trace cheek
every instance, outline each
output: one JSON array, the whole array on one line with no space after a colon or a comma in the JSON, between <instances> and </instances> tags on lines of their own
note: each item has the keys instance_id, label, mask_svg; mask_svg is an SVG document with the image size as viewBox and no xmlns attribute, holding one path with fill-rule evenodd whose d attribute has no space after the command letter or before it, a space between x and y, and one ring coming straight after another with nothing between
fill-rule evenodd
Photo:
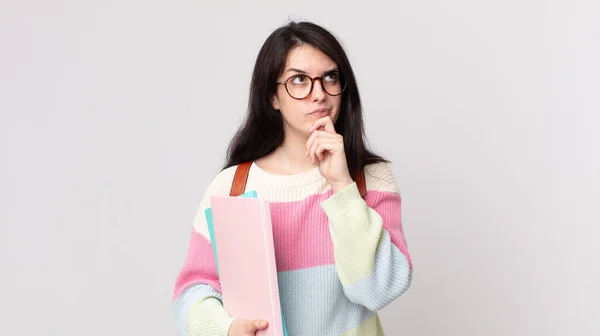
<instances>
[{"instance_id":1,"label":"cheek","mask_svg":"<svg viewBox=\"0 0 600 336\"><path fill-rule=\"evenodd\" d=\"M334 111L335 109L335 115L332 116L334 123L336 122L340 114L341 110L341 97L336 97L336 99L333 103L334 107L335 105Z\"/></svg>"},{"instance_id":2,"label":"cheek","mask_svg":"<svg viewBox=\"0 0 600 336\"><path fill-rule=\"evenodd\" d=\"M281 101L281 112L284 118L290 122L293 122L293 120L297 120L305 115L303 112L303 107L300 101L294 100L291 98Z\"/></svg>"}]
</instances>

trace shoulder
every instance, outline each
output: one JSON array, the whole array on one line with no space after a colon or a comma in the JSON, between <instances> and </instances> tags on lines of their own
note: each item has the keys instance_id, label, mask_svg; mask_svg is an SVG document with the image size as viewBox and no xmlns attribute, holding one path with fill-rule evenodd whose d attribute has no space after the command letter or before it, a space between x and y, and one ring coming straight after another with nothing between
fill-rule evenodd
<instances>
[{"instance_id":1,"label":"shoulder","mask_svg":"<svg viewBox=\"0 0 600 336\"><path fill-rule=\"evenodd\" d=\"M228 195L230 191L231 187L237 167L236 165L224 169L215 174L209 184L205 192L205 196L224 195Z\"/></svg>"},{"instance_id":2,"label":"shoulder","mask_svg":"<svg viewBox=\"0 0 600 336\"><path fill-rule=\"evenodd\" d=\"M210 208L210 196L225 196L229 195L233 179L237 166L233 166L224 169L215 174L208 185L208 186L204 192L204 195L197 209L197 210L193 225L195 231L207 237L209 237L206 221L206 216L205 212L207 208Z\"/></svg>"},{"instance_id":3,"label":"shoulder","mask_svg":"<svg viewBox=\"0 0 600 336\"><path fill-rule=\"evenodd\" d=\"M365 177L367 190L386 192L391 192L400 193L399 187L396 179L393 172L391 163L381 162L367 165L364 168Z\"/></svg>"}]
</instances>

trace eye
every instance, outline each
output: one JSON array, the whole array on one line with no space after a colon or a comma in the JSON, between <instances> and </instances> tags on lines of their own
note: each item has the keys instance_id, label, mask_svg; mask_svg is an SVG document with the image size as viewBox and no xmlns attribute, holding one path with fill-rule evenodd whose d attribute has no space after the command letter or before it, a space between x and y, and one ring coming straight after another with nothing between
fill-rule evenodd
<instances>
[{"instance_id":1,"label":"eye","mask_svg":"<svg viewBox=\"0 0 600 336\"><path fill-rule=\"evenodd\" d=\"M302 85L307 83L308 81L308 80L305 75L298 75L291 78L291 83L295 85Z\"/></svg>"},{"instance_id":2,"label":"eye","mask_svg":"<svg viewBox=\"0 0 600 336\"><path fill-rule=\"evenodd\" d=\"M338 77L339 77L337 73L336 72L332 72L325 75L324 78L326 81L334 83L338 81Z\"/></svg>"}]
</instances>

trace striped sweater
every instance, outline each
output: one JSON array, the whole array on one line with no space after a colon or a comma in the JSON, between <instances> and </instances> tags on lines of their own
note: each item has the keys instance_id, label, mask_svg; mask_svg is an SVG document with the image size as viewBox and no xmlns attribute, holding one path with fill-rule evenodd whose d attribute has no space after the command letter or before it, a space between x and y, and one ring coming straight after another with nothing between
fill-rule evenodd
<instances>
[{"instance_id":1,"label":"striped sweater","mask_svg":"<svg viewBox=\"0 0 600 336\"><path fill-rule=\"evenodd\" d=\"M252 164L248 177L246 190L256 190L260 198L270 201L280 298L288 334L292 336L359 336L363 335L378 336L385 335L377 312L409 289L412 277L412 266L401 224L401 198L396 181L388 163L380 163L365 166L367 193L364 201L355 183L334 194L330 186L317 168L295 175L273 175ZM204 212L210 206L209 197L213 195L228 195L236 167L222 170L209 185L199 207L193 226L186 259L177 277L173 297L173 307L177 328L180 336L226 336L233 319L241 316L231 316L225 311L221 302L221 291Z\"/></svg>"}]
</instances>

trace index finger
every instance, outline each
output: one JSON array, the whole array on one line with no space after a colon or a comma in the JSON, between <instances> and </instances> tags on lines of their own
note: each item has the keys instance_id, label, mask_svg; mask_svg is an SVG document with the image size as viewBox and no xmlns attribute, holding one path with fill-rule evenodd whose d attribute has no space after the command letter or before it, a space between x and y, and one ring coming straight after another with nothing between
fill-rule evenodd
<instances>
[{"instance_id":1,"label":"index finger","mask_svg":"<svg viewBox=\"0 0 600 336\"><path fill-rule=\"evenodd\" d=\"M335 133L335 129L332 121L330 117L329 116L325 116L316 120L313 124L310 129L311 132L321 127L326 131L331 133Z\"/></svg>"}]
</instances>

